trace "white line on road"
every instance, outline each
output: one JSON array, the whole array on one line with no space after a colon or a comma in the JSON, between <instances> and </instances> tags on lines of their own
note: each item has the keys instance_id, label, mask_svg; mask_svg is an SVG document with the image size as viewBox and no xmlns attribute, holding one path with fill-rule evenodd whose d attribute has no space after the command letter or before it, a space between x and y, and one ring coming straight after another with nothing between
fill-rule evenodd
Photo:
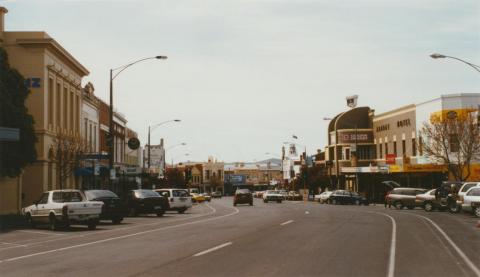
<instances>
[{"instance_id":1,"label":"white line on road","mask_svg":"<svg viewBox=\"0 0 480 277\"><path fill-rule=\"evenodd\" d=\"M19 247L26 247L26 245L25 245L14 243L0 242L0 244L9 245L13 245Z\"/></svg>"},{"instance_id":2,"label":"white line on road","mask_svg":"<svg viewBox=\"0 0 480 277\"><path fill-rule=\"evenodd\" d=\"M387 217L391 219L392 225L392 231L390 249L389 260L387 277L392 277L394 276L395 266L396 244L396 222L394 218L387 214L383 213L379 213L375 212L377 214L379 214Z\"/></svg>"},{"instance_id":3,"label":"white line on road","mask_svg":"<svg viewBox=\"0 0 480 277\"><path fill-rule=\"evenodd\" d=\"M232 213L216 217L189 222L176 225L167 226L135 233L99 240L86 243L79 244L66 247L49 250L47 251L39 252L22 256L15 257L3 260L0 260L0 263L5 262L10 262L42 255L78 248L79 248L91 245L103 243L116 240L121 239L137 236L159 231L166 230L178 227L186 226L191 225L198 223L211 221L216 220L227 217L232 216L241 212L237 208L233 208L235 211Z\"/></svg>"},{"instance_id":4,"label":"white line on road","mask_svg":"<svg viewBox=\"0 0 480 277\"><path fill-rule=\"evenodd\" d=\"M209 253L220 249L228 246L233 244L232 242L228 242L223 244L222 244L211 248L193 255L193 257L198 257Z\"/></svg>"},{"instance_id":5,"label":"white line on road","mask_svg":"<svg viewBox=\"0 0 480 277\"><path fill-rule=\"evenodd\" d=\"M48 235L61 236L65 236L65 234L62 234L50 232L42 232L36 231L22 230L17 231L20 232L36 234Z\"/></svg>"},{"instance_id":6,"label":"white line on road","mask_svg":"<svg viewBox=\"0 0 480 277\"><path fill-rule=\"evenodd\" d=\"M284 226L293 222L295 222L293 220L289 220L289 221L284 222L279 225Z\"/></svg>"},{"instance_id":7,"label":"white line on road","mask_svg":"<svg viewBox=\"0 0 480 277\"><path fill-rule=\"evenodd\" d=\"M453 241L443 230L442 228L438 226L435 222L428 218L424 216L413 214L412 215L422 218L426 220L434 226L437 230L445 239L451 245L453 249L455 249L458 254L470 268L477 276L480 276L480 270L468 257Z\"/></svg>"},{"instance_id":8,"label":"white line on road","mask_svg":"<svg viewBox=\"0 0 480 277\"><path fill-rule=\"evenodd\" d=\"M305 215L306 213L307 215L311 213L309 211L305 211Z\"/></svg>"},{"instance_id":9,"label":"white line on road","mask_svg":"<svg viewBox=\"0 0 480 277\"><path fill-rule=\"evenodd\" d=\"M26 244L22 245L14 246L10 247L0 248L0 252L1 251L12 249L20 247L28 247L40 244L56 241L78 238L82 238L93 235L97 234L95 231L90 233L81 235L76 235L56 234L58 235L62 235L62 237L58 238L40 241L29 243L24 243L37 240L38 238L31 239L19 241L17 241ZM109 230L103 230L101 234L105 234L107 232L113 232L126 230L135 228L162 224L167 223L167 224L175 222L181 221L203 217L216 213L216 209L207 204L205 205L212 210L210 212L205 214L201 214L174 220L166 222L160 222L141 224L136 224L132 226L128 227L117 228ZM51 234L46 232L45 232L45 234Z\"/></svg>"}]
</instances>

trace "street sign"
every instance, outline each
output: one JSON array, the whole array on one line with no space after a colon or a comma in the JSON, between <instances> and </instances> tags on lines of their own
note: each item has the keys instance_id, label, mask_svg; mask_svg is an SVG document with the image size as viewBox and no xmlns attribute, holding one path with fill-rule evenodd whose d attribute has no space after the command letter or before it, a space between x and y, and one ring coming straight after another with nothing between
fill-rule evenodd
<instances>
[{"instance_id":1,"label":"street sign","mask_svg":"<svg viewBox=\"0 0 480 277\"><path fill-rule=\"evenodd\" d=\"M139 142L138 138L130 138L128 141L128 146L131 150L135 150L139 148L140 146L140 140Z\"/></svg>"}]
</instances>

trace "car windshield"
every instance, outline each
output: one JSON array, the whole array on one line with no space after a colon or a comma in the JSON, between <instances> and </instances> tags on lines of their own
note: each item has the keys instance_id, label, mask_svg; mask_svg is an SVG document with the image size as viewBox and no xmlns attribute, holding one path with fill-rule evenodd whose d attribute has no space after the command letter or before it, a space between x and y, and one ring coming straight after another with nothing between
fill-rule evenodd
<instances>
[{"instance_id":1,"label":"car windshield","mask_svg":"<svg viewBox=\"0 0 480 277\"><path fill-rule=\"evenodd\" d=\"M114 193L112 191L106 190L88 190L83 192L88 200L104 198L118 198L118 196Z\"/></svg>"},{"instance_id":2,"label":"car windshield","mask_svg":"<svg viewBox=\"0 0 480 277\"><path fill-rule=\"evenodd\" d=\"M471 188L477 185L477 183L469 183L465 184L461 190L461 192L466 192Z\"/></svg>"},{"instance_id":3,"label":"car windshield","mask_svg":"<svg viewBox=\"0 0 480 277\"><path fill-rule=\"evenodd\" d=\"M173 190L172 193L173 197L186 197L188 196L188 192L185 190Z\"/></svg>"},{"instance_id":4,"label":"car windshield","mask_svg":"<svg viewBox=\"0 0 480 277\"><path fill-rule=\"evenodd\" d=\"M82 194L80 192L76 191L61 191L59 192L54 192L52 198L53 202L59 203L74 202L82 202L83 200Z\"/></svg>"},{"instance_id":5,"label":"car windshield","mask_svg":"<svg viewBox=\"0 0 480 277\"><path fill-rule=\"evenodd\" d=\"M137 190L133 192L135 192L135 196L138 198L158 197L160 196L157 192L150 190Z\"/></svg>"}]
</instances>

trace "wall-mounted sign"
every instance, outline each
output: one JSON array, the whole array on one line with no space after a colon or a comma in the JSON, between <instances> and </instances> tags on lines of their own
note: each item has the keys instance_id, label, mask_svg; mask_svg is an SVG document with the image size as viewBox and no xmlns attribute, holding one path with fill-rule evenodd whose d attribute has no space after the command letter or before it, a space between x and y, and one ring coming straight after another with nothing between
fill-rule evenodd
<instances>
[{"instance_id":1,"label":"wall-mounted sign","mask_svg":"<svg viewBox=\"0 0 480 277\"><path fill-rule=\"evenodd\" d=\"M41 86L41 78L37 77L32 77L30 78L26 78L25 81L25 86L28 88L40 88Z\"/></svg>"},{"instance_id":2,"label":"wall-mounted sign","mask_svg":"<svg viewBox=\"0 0 480 277\"><path fill-rule=\"evenodd\" d=\"M389 164L395 164L396 156L395 154L387 154L386 157L386 163Z\"/></svg>"},{"instance_id":3,"label":"wall-mounted sign","mask_svg":"<svg viewBox=\"0 0 480 277\"><path fill-rule=\"evenodd\" d=\"M361 130L356 132L354 131L339 131L338 136L338 144L344 144L365 143L373 143L373 131L367 131Z\"/></svg>"}]
</instances>

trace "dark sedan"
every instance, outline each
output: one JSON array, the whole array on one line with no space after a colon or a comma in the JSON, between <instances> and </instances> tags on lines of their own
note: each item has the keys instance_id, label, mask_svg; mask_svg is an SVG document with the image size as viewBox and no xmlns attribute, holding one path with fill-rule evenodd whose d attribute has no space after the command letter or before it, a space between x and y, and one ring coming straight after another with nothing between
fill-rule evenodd
<instances>
[{"instance_id":1,"label":"dark sedan","mask_svg":"<svg viewBox=\"0 0 480 277\"><path fill-rule=\"evenodd\" d=\"M249 204L251 207L253 204L253 196L249 189L237 189L234 196L233 203L235 207L238 204Z\"/></svg>"},{"instance_id":2,"label":"dark sedan","mask_svg":"<svg viewBox=\"0 0 480 277\"><path fill-rule=\"evenodd\" d=\"M107 190L85 190L84 193L88 201L101 201L104 203L100 216L100 220L111 220L115 224L119 224L123 219L127 215L128 211L126 207L117 195L111 191Z\"/></svg>"},{"instance_id":3,"label":"dark sedan","mask_svg":"<svg viewBox=\"0 0 480 277\"><path fill-rule=\"evenodd\" d=\"M129 209L131 216L136 216L139 214L155 214L160 217L169 209L168 198L161 196L156 192L152 190L144 189L140 189L138 190L132 190L127 196L126 203Z\"/></svg>"},{"instance_id":4,"label":"dark sedan","mask_svg":"<svg viewBox=\"0 0 480 277\"><path fill-rule=\"evenodd\" d=\"M346 190L335 190L330 196L328 200L328 203L336 205L337 204L348 204L363 205L367 205L369 204L368 200L364 197L355 192L353 192Z\"/></svg>"}]
</instances>

